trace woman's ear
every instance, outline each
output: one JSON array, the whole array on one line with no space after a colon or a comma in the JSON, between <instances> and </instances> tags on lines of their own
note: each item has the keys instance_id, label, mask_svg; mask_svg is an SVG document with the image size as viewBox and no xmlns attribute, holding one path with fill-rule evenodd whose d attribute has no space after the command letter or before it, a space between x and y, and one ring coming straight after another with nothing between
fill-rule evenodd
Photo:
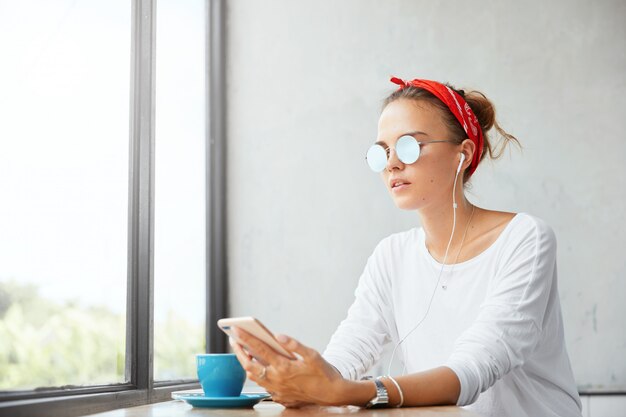
<instances>
[{"instance_id":1,"label":"woman's ear","mask_svg":"<svg viewBox=\"0 0 626 417\"><path fill-rule=\"evenodd\" d=\"M461 144L461 153L465 154L465 159L462 166L461 170L463 171L470 166L473 159L474 154L476 150L476 145L471 139L467 138Z\"/></svg>"}]
</instances>

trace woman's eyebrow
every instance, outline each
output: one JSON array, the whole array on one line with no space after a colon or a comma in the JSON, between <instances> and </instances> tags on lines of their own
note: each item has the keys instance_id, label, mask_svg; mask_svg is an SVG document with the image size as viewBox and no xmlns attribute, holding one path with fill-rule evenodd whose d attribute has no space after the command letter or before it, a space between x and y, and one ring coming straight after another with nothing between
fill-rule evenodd
<instances>
[{"instance_id":1,"label":"woman's eyebrow","mask_svg":"<svg viewBox=\"0 0 626 417\"><path fill-rule=\"evenodd\" d=\"M404 133L397 137L399 138L403 136L410 136L423 135L427 136L429 135L425 132L421 131L411 131L413 132ZM374 144L378 145L382 145L381 146L385 147L389 146L383 141L378 141Z\"/></svg>"},{"instance_id":2,"label":"woman's eyebrow","mask_svg":"<svg viewBox=\"0 0 626 417\"><path fill-rule=\"evenodd\" d=\"M429 135L425 132L421 131L414 131L412 132L406 133L400 136L408 135L411 136L419 135L423 135L427 136Z\"/></svg>"}]
</instances>

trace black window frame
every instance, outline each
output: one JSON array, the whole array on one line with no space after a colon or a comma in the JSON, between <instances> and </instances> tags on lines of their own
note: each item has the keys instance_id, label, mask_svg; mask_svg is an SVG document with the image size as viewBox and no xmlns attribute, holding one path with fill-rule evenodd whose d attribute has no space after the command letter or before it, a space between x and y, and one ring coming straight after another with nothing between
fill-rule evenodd
<instances>
[{"instance_id":1,"label":"black window frame","mask_svg":"<svg viewBox=\"0 0 626 417\"><path fill-rule=\"evenodd\" d=\"M172 391L199 388L198 380L153 381L154 231L154 176L156 0L131 0L130 143L129 175L128 258L128 278L126 332L126 373L131 382L107 385L48 387L22 391L0 391L0 416L76 416L169 400ZM225 119L225 0L205 0L206 48L206 94L207 98L206 121L206 278L206 344L208 352L222 353L227 351L226 337L214 324L218 319L227 316L226 222L225 185Z\"/></svg>"}]
</instances>

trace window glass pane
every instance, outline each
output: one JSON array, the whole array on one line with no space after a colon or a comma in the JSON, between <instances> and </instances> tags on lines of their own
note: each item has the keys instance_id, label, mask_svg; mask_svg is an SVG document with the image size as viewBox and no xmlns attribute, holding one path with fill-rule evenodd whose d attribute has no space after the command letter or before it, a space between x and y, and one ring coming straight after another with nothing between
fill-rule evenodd
<instances>
[{"instance_id":1,"label":"window glass pane","mask_svg":"<svg viewBox=\"0 0 626 417\"><path fill-rule=\"evenodd\" d=\"M206 44L205 21L205 0L181 1L174 0L159 0L157 6L155 186L155 280L154 380L166 380L196 377L194 354L205 352L205 169L205 48Z\"/></svg>"},{"instance_id":2,"label":"window glass pane","mask_svg":"<svg viewBox=\"0 0 626 417\"><path fill-rule=\"evenodd\" d=\"M103 2L83 2L56 0L0 1L0 194L2 198L0 205L0 390L30 389L46 386L107 384L125 381L125 313L126 307L129 132L130 18L131 7L127 0L110 0Z\"/></svg>"}]
</instances>

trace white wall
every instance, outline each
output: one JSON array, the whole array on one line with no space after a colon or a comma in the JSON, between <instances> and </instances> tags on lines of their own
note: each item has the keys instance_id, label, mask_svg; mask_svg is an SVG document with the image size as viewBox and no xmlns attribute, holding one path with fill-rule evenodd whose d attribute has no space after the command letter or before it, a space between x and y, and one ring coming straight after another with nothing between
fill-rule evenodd
<instances>
[{"instance_id":1,"label":"white wall","mask_svg":"<svg viewBox=\"0 0 626 417\"><path fill-rule=\"evenodd\" d=\"M396 209L378 177L366 169L364 151L374 141L381 100L396 87L387 80L391 76L428 78L452 82L456 87L481 89L496 104L501 124L520 139L525 149L507 154L499 162L480 165L469 198L481 206L500 210L528 212L548 220L558 235L560 288L568 347L580 389L626 389L626 328L623 296L626 292L625 230L626 134L623 125L626 116L626 1L555 1L549 2L481 1L451 2L399 0L391 1L276 1L232 0L228 2L228 210L230 301L232 315L255 315L276 331L289 333L321 351L351 304L357 280L375 244L386 235L418 225L417 214ZM600 396L587 399L586 411L593 410L592 403L605 404Z\"/></svg>"}]
</instances>

